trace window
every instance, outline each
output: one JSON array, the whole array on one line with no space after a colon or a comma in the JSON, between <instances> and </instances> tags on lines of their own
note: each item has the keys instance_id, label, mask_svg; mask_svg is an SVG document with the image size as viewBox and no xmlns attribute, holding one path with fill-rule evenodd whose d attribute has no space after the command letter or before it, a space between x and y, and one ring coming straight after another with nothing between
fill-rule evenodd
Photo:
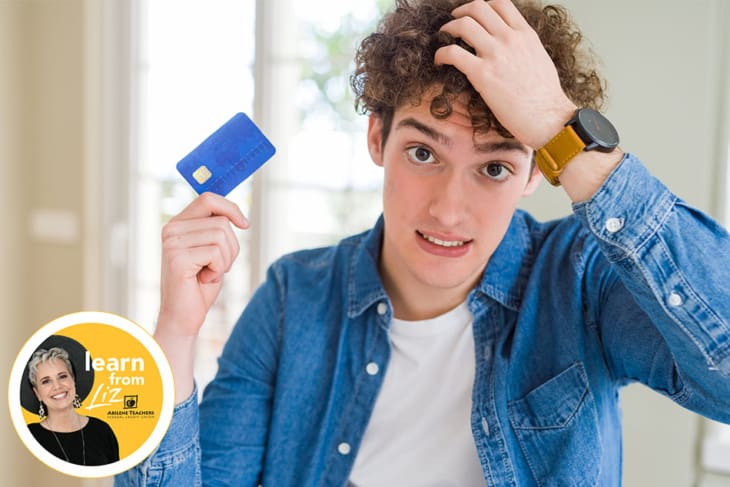
<instances>
[{"instance_id":1,"label":"window","mask_svg":"<svg viewBox=\"0 0 730 487\"><path fill-rule=\"evenodd\" d=\"M261 258L263 267L282 254L298 249L333 244L344 236L366 229L374 223L380 211L381 171L370 162L366 144L366 118L356 115L348 82L355 48L364 33L370 30L377 15L384 7L373 1L344 0L340 2L320 0L308 2L282 2L278 8L273 4L265 4L269 17L266 25L288 26L258 41L264 44L262 71L263 86L275 85L271 92L261 94L259 101L265 130L277 146L279 157L266 170L265 186L261 198L267 230Z\"/></svg>"},{"instance_id":2,"label":"window","mask_svg":"<svg viewBox=\"0 0 730 487\"><path fill-rule=\"evenodd\" d=\"M296 89L296 112L291 113L302 121L288 140L290 147L286 173L281 173L274 181L273 190L287 201L287 222L278 240L281 253L299 248L333 244L344 236L367 229L375 222L381 206L380 194L381 170L370 161L366 143L366 118L355 113L349 82L354 52L364 33L370 29L379 9L374 2L347 0L336 2L321 1L317 2L295 2L294 10L298 25L298 53L300 77Z\"/></svg>"},{"instance_id":3,"label":"window","mask_svg":"<svg viewBox=\"0 0 730 487\"><path fill-rule=\"evenodd\" d=\"M228 196L252 219L253 230L238 233L242 251L201 331L195 373L199 386L209 382L216 370L216 359L231 329L269 263L282 254L302 248L332 244L344 236L371 227L380 211L380 171L369 159L365 138L366 118L355 114L348 82L355 47L381 7L374 2L317 0L310 2L217 0L213 2L166 0L138 0L133 17L133 37L139 39L133 51L132 137L131 220L130 236L129 317L152 328L159 305L160 227L196 196L175 170L175 163L238 110L251 114L277 148L277 155L256 175L256 182L248 181Z\"/></svg>"},{"instance_id":4,"label":"window","mask_svg":"<svg viewBox=\"0 0 730 487\"><path fill-rule=\"evenodd\" d=\"M139 323L153 327L159 306L160 227L171 217L183 209L196 195L176 171L174 164L237 111L252 112L254 88L253 74L255 5L253 1L223 0L208 2L169 0L140 0L133 16L138 41L133 56L134 67L132 87L132 179L130 193L131 208L130 259L129 315ZM239 232L241 254L201 332L196 363L196 376L201 384L208 382L216 371L216 359L224 341L250 293L249 268L250 243L247 232ZM228 196L246 211L251 205L251 184L246 182Z\"/></svg>"}]
</instances>

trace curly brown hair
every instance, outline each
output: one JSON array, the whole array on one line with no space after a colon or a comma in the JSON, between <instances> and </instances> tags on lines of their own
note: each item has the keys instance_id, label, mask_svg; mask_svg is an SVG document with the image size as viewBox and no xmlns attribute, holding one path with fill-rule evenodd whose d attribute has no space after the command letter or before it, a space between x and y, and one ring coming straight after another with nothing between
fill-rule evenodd
<instances>
[{"instance_id":1,"label":"curly brown hair","mask_svg":"<svg viewBox=\"0 0 730 487\"><path fill-rule=\"evenodd\" d=\"M474 53L473 49L461 40L438 30L447 22L453 19L452 10L470 0L396 0L395 9L383 17L376 31L363 40L355 56L355 68L350 81L356 97L355 104L357 110L363 114L372 113L382 118L383 144L387 138L395 109L407 103L418 105L423 94L433 86L441 86L443 91L432 100L430 109L433 116L442 119L451 115L453 99L466 93L469 100L467 106L475 133L484 133L493 128L504 136L511 137L508 131L501 125L463 73L449 65L439 66L434 63L435 52L440 47L455 43ZM604 82L595 70L595 58L582 42L582 35L564 7L554 5L542 6L535 0L513 0L522 14L537 33L556 67L563 90L577 106L600 109L604 102Z\"/></svg>"}]
</instances>

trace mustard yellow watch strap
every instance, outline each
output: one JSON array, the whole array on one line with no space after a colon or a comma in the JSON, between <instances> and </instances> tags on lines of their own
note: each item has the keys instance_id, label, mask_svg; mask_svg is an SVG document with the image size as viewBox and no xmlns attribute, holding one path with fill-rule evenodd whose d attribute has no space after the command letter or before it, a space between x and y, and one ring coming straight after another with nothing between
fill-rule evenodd
<instances>
[{"instance_id":1,"label":"mustard yellow watch strap","mask_svg":"<svg viewBox=\"0 0 730 487\"><path fill-rule=\"evenodd\" d=\"M560 186L559 177L563 169L572 158L585 149L586 145L576 132L571 125L567 125L559 133L544 146L536 151L535 157L537 165L546 178L553 186Z\"/></svg>"}]
</instances>

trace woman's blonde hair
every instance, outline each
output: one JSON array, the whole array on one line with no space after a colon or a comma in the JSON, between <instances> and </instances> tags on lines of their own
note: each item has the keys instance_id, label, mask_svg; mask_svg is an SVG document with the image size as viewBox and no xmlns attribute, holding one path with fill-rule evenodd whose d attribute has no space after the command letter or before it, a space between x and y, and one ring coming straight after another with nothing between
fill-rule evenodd
<instances>
[{"instance_id":1,"label":"woman's blonde hair","mask_svg":"<svg viewBox=\"0 0 730 487\"><path fill-rule=\"evenodd\" d=\"M30 382L33 387L37 387L37 369L40 364L48 361L58 359L63 361L72 377L75 379L74 371L67 351L59 347L53 347L49 349L38 349L32 356L28 364L29 373L28 376Z\"/></svg>"}]
</instances>

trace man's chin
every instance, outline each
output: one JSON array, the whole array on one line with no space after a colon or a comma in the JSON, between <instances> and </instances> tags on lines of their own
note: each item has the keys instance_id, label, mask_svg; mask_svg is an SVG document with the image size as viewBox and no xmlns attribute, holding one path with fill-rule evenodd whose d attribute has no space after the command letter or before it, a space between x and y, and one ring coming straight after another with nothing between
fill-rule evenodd
<instances>
[{"instance_id":1,"label":"man's chin","mask_svg":"<svg viewBox=\"0 0 730 487\"><path fill-rule=\"evenodd\" d=\"M482 272L457 271L453 269L446 269L442 270L431 267L416 273L420 282L425 286L432 289L445 292L457 292L460 290L465 290L465 296L476 284Z\"/></svg>"}]
</instances>

